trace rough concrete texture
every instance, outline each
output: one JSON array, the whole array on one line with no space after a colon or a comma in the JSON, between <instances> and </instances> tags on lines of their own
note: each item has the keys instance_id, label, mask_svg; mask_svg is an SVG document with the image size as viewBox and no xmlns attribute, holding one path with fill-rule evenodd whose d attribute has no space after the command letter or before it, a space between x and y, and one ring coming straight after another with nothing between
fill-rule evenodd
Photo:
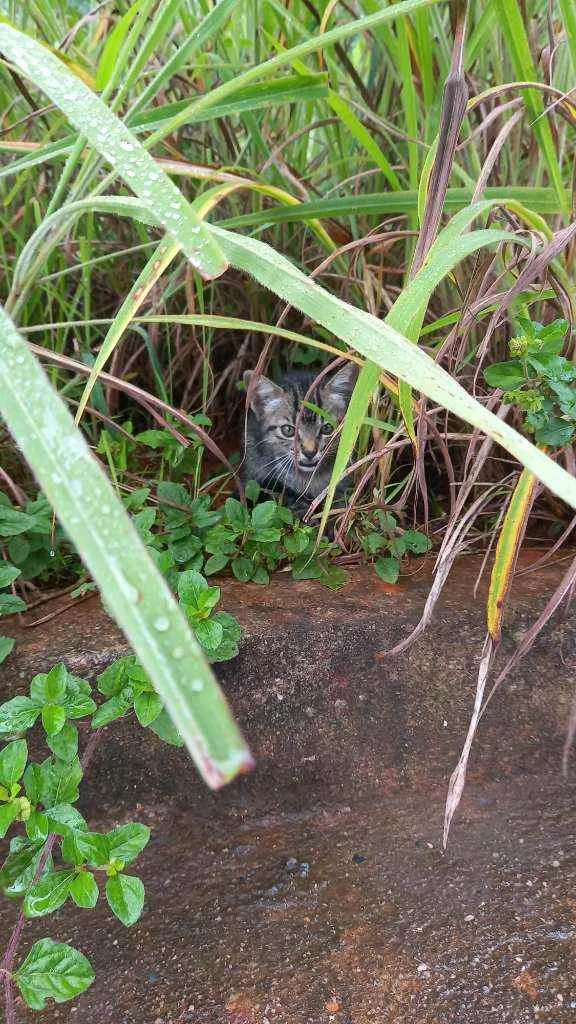
<instances>
[{"instance_id":1,"label":"rough concrete texture","mask_svg":"<svg viewBox=\"0 0 576 1024\"><path fill-rule=\"evenodd\" d=\"M98 980L79 1001L40 1014L40 1020L156 1024L177 1020L215 1024L415 1024L569 1022L576 1008L576 867L574 783L559 776L559 762L574 681L576 618L572 615L550 627L490 704L475 742L467 787L447 855L441 852L440 837L446 785L467 729L485 626L483 595L471 596L478 560L468 558L454 571L430 629L406 654L389 661L380 655L418 621L431 580L427 569L391 588L364 571L343 591L333 594L312 583L295 583L281 575L267 589L230 583L223 587L224 607L238 617L246 632L240 657L217 671L257 756L257 770L216 795L205 790L183 753L166 747L129 721L112 725L83 785L83 808L95 829L135 817L153 826L154 839L139 861L149 898L142 920L128 932L102 906L91 912L70 908L26 927L23 950L44 934L73 942L94 961ZM91 677L127 648L95 599L46 625L19 631L20 644L0 672L5 699L22 689L29 676L58 660ZM520 576L513 593L501 658L510 651L560 577L560 566ZM1 907L2 934L6 935L16 908Z\"/></svg>"}]
</instances>

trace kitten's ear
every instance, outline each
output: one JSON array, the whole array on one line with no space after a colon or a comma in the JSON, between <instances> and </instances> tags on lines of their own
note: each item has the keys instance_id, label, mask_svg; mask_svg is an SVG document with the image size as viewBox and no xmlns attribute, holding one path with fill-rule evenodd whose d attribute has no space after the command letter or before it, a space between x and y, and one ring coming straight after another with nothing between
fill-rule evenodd
<instances>
[{"instance_id":1,"label":"kitten's ear","mask_svg":"<svg viewBox=\"0 0 576 1024\"><path fill-rule=\"evenodd\" d=\"M243 373L243 380L247 390L249 389L252 381L252 393L250 399L250 407L260 421L285 399L285 393L282 388L264 376L256 376L254 371L248 370Z\"/></svg>"},{"instance_id":2,"label":"kitten's ear","mask_svg":"<svg viewBox=\"0 0 576 1024\"><path fill-rule=\"evenodd\" d=\"M347 408L357 377L358 369L355 363L349 362L336 372L324 386L322 389L323 402L339 415L343 415Z\"/></svg>"}]
</instances>

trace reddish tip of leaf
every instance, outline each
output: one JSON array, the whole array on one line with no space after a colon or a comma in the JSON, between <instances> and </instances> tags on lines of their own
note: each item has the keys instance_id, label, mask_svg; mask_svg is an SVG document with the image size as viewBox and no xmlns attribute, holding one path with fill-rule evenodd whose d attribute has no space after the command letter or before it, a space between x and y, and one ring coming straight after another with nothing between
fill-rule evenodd
<instances>
[{"instance_id":1,"label":"reddish tip of leaf","mask_svg":"<svg viewBox=\"0 0 576 1024\"><path fill-rule=\"evenodd\" d=\"M211 790L218 790L230 782L238 775L243 775L248 773L254 769L256 763L250 751L247 748L237 763L236 769L232 772L225 773L219 770L209 758L203 758L200 768L203 778Z\"/></svg>"}]
</instances>

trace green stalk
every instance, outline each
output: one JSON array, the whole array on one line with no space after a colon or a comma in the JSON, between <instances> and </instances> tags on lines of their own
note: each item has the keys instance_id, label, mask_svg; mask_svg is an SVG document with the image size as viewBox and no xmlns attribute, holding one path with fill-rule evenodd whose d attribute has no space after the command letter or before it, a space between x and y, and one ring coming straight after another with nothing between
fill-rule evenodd
<instances>
[{"instance_id":1,"label":"green stalk","mask_svg":"<svg viewBox=\"0 0 576 1024\"><path fill-rule=\"evenodd\" d=\"M67 533L99 587L107 608L121 627L162 698L205 782L215 789L251 766L251 755L235 723L226 702L182 614L101 467L76 427L62 400L57 395L4 310L0 306L0 379L2 416Z\"/></svg>"}]
</instances>

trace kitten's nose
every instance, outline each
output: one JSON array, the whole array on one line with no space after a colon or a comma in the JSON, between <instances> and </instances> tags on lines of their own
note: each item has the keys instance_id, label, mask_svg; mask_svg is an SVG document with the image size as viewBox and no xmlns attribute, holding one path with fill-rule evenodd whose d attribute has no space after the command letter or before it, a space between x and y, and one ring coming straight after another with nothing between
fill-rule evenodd
<instances>
[{"instance_id":1,"label":"kitten's nose","mask_svg":"<svg viewBox=\"0 0 576 1024\"><path fill-rule=\"evenodd\" d=\"M317 453L314 445L308 445L302 444L301 449L302 461L312 463L314 462Z\"/></svg>"}]
</instances>

